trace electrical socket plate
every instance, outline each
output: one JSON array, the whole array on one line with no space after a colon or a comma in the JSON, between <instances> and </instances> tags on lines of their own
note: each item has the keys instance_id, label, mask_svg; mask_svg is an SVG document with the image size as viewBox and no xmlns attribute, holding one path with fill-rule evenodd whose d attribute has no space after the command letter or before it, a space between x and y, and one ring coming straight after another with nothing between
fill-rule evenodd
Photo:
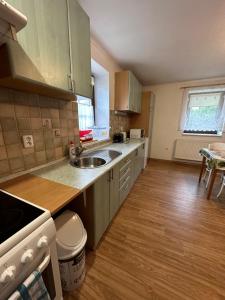
<instances>
[{"instance_id":1,"label":"electrical socket plate","mask_svg":"<svg viewBox=\"0 0 225 300\"><path fill-rule=\"evenodd\" d=\"M23 138L23 142L24 148L29 148L34 147L33 136L31 135L24 135Z\"/></svg>"},{"instance_id":2,"label":"electrical socket plate","mask_svg":"<svg viewBox=\"0 0 225 300\"><path fill-rule=\"evenodd\" d=\"M42 119L42 123L43 127L48 128L52 128L51 119L45 118L46 119Z\"/></svg>"},{"instance_id":3,"label":"electrical socket plate","mask_svg":"<svg viewBox=\"0 0 225 300\"><path fill-rule=\"evenodd\" d=\"M60 129L55 129L54 131L55 133L56 138L57 137L61 136L61 134Z\"/></svg>"}]
</instances>

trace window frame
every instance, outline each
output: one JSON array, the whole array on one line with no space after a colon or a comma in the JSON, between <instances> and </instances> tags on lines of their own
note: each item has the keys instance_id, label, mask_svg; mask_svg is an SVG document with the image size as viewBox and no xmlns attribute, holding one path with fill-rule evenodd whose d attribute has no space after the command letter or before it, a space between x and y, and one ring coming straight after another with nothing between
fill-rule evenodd
<instances>
[{"instance_id":1,"label":"window frame","mask_svg":"<svg viewBox=\"0 0 225 300\"><path fill-rule=\"evenodd\" d=\"M194 87L192 88L184 88L183 98L182 105L182 109L180 119L179 129L182 133L182 135L203 136L212 136L221 137L225 129L224 127L225 123L225 85L221 85L221 87L215 86ZM221 93L219 104L220 110L219 117L221 118L220 122L222 122L221 125L221 131L214 132L210 133L210 130L204 131L206 132L200 130L192 131L185 130L185 126L187 118L190 100L190 96L193 95L208 94L212 94L215 93Z\"/></svg>"}]
</instances>

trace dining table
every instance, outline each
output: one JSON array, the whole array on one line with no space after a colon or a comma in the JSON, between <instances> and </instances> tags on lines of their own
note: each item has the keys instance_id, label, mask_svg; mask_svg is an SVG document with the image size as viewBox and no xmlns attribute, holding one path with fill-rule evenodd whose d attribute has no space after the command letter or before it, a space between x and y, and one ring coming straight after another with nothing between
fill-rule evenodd
<instances>
[{"instance_id":1,"label":"dining table","mask_svg":"<svg viewBox=\"0 0 225 300\"><path fill-rule=\"evenodd\" d=\"M219 172L224 172L225 170L225 151L219 150L211 150L207 148L201 148L199 152L202 157L201 171L200 172L199 179L199 183L201 182L202 176L207 166L208 165L212 171L207 195L207 199L209 200L211 196L212 191L216 176ZM207 165L206 163L207 160Z\"/></svg>"}]
</instances>

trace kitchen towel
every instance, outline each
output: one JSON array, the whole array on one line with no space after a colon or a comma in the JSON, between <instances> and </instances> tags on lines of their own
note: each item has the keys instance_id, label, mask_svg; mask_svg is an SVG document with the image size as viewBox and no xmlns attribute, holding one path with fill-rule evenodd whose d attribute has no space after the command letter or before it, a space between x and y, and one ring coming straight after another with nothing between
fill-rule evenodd
<instances>
[{"instance_id":1,"label":"kitchen towel","mask_svg":"<svg viewBox=\"0 0 225 300\"><path fill-rule=\"evenodd\" d=\"M47 290L40 272L36 271L35 271L31 273L31 274L22 284L18 286L17 290L7 299L9 300L50 300L50 298Z\"/></svg>"}]
</instances>

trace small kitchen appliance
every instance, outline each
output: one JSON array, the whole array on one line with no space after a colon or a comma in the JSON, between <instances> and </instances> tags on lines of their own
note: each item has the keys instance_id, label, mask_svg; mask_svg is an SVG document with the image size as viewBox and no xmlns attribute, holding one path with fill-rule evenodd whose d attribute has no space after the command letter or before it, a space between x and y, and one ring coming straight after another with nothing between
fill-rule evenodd
<instances>
[{"instance_id":1,"label":"small kitchen appliance","mask_svg":"<svg viewBox=\"0 0 225 300\"><path fill-rule=\"evenodd\" d=\"M136 139L143 138L144 136L144 129L130 129L130 139Z\"/></svg>"},{"instance_id":2,"label":"small kitchen appliance","mask_svg":"<svg viewBox=\"0 0 225 300\"><path fill-rule=\"evenodd\" d=\"M115 133L113 136L113 143L123 143L124 142L124 138L123 133Z\"/></svg>"}]
</instances>

